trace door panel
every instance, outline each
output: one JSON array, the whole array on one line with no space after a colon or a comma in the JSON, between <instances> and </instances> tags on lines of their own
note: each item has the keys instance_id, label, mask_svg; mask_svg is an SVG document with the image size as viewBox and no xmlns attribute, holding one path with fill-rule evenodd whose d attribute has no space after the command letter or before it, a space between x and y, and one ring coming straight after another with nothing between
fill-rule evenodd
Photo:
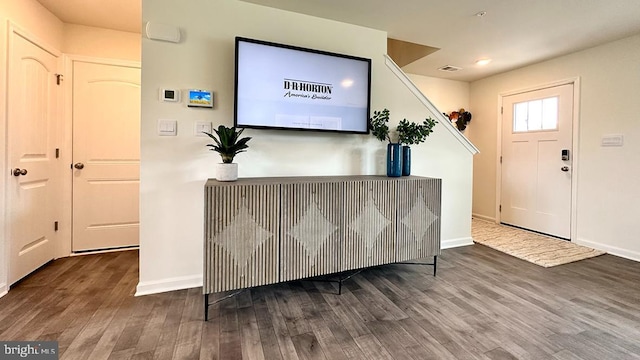
<instances>
[{"instance_id":1,"label":"door panel","mask_svg":"<svg viewBox=\"0 0 640 360\"><path fill-rule=\"evenodd\" d=\"M73 65L73 198L73 251L82 251L133 246L138 245L139 210L140 104L140 68L75 61Z\"/></svg>"},{"instance_id":2,"label":"door panel","mask_svg":"<svg viewBox=\"0 0 640 360\"><path fill-rule=\"evenodd\" d=\"M571 160L565 161L561 159L562 149L572 149L573 85L568 84L505 97L503 101L501 210L501 222L567 239L570 239L571 219Z\"/></svg>"},{"instance_id":3,"label":"door panel","mask_svg":"<svg viewBox=\"0 0 640 360\"><path fill-rule=\"evenodd\" d=\"M58 61L57 56L48 52L13 31L9 59L8 128L8 156L11 169L6 174L10 177L8 185L9 279L10 285L54 258L54 241L55 237L54 224L54 195L55 132L57 95L55 76ZM13 172L16 168L20 171L16 177Z\"/></svg>"}]
</instances>

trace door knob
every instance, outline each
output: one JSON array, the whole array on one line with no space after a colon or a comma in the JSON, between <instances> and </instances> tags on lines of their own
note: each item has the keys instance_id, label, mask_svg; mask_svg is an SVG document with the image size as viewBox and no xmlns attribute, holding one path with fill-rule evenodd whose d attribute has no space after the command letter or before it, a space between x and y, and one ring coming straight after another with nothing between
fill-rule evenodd
<instances>
[{"instance_id":1,"label":"door knob","mask_svg":"<svg viewBox=\"0 0 640 360\"><path fill-rule=\"evenodd\" d=\"M75 163L74 166L74 168L80 170L84 168L84 164L79 162L80 163Z\"/></svg>"},{"instance_id":2,"label":"door knob","mask_svg":"<svg viewBox=\"0 0 640 360\"><path fill-rule=\"evenodd\" d=\"M561 169L564 173L565 172L569 171L569 167L568 166L565 166L561 167Z\"/></svg>"},{"instance_id":3,"label":"door knob","mask_svg":"<svg viewBox=\"0 0 640 360\"><path fill-rule=\"evenodd\" d=\"M13 171L13 174L14 176L27 175L27 173L28 173L26 169L15 168Z\"/></svg>"}]
</instances>

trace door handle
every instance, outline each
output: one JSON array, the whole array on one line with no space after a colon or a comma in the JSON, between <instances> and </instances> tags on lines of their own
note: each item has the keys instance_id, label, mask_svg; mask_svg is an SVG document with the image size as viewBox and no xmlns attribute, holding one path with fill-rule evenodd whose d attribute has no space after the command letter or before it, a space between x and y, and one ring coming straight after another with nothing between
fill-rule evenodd
<instances>
[{"instance_id":1,"label":"door handle","mask_svg":"<svg viewBox=\"0 0 640 360\"><path fill-rule=\"evenodd\" d=\"M569 167L568 166L565 166L561 167L561 169L563 172L567 172L569 171Z\"/></svg>"},{"instance_id":2,"label":"door handle","mask_svg":"<svg viewBox=\"0 0 640 360\"><path fill-rule=\"evenodd\" d=\"M28 173L26 169L15 168L12 172L14 176L23 176L28 174L26 173Z\"/></svg>"},{"instance_id":3,"label":"door handle","mask_svg":"<svg viewBox=\"0 0 640 360\"><path fill-rule=\"evenodd\" d=\"M84 168L84 164L79 162L80 163L76 163L72 166L76 169L80 170Z\"/></svg>"}]
</instances>

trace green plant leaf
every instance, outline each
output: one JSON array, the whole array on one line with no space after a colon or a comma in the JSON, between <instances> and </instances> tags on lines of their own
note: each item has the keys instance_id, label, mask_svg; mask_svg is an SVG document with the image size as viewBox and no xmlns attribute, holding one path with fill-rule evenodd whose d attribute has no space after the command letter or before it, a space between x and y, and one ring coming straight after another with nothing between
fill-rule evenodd
<instances>
[{"instance_id":1,"label":"green plant leaf","mask_svg":"<svg viewBox=\"0 0 640 360\"><path fill-rule=\"evenodd\" d=\"M247 142L252 139L249 137L239 138L244 129L237 130L235 127L228 127L221 125L216 129L214 129L215 135L207 132L203 132L215 142L206 145L211 150L219 153L224 163L231 163L236 155L241 152L245 152L248 147Z\"/></svg>"},{"instance_id":2,"label":"green plant leaf","mask_svg":"<svg viewBox=\"0 0 640 360\"><path fill-rule=\"evenodd\" d=\"M369 128L373 136L382 141L388 140L389 144L391 141L389 134L389 128L387 124L389 120L389 110L385 108L381 111L374 111L374 115L369 121Z\"/></svg>"}]
</instances>

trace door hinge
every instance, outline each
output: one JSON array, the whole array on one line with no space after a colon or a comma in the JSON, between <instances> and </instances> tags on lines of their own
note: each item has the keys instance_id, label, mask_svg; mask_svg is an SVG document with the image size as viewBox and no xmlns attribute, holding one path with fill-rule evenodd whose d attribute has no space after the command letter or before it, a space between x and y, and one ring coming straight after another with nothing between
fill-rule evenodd
<instances>
[{"instance_id":1,"label":"door hinge","mask_svg":"<svg viewBox=\"0 0 640 360\"><path fill-rule=\"evenodd\" d=\"M63 75L61 74L55 74L56 78L56 84L58 85L62 84L61 83L64 79L63 80Z\"/></svg>"},{"instance_id":2,"label":"door hinge","mask_svg":"<svg viewBox=\"0 0 640 360\"><path fill-rule=\"evenodd\" d=\"M503 114L503 107L501 107L501 114Z\"/></svg>"},{"instance_id":3,"label":"door hinge","mask_svg":"<svg viewBox=\"0 0 640 360\"><path fill-rule=\"evenodd\" d=\"M502 208L501 204L500 206L499 204L499 212L501 212Z\"/></svg>"},{"instance_id":4,"label":"door hinge","mask_svg":"<svg viewBox=\"0 0 640 360\"><path fill-rule=\"evenodd\" d=\"M502 160L503 160L501 155L500 158L500 164L502 164Z\"/></svg>"},{"instance_id":5,"label":"door hinge","mask_svg":"<svg viewBox=\"0 0 640 360\"><path fill-rule=\"evenodd\" d=\"M58 221L55 221L54 224L54 231L58 231L59 227L59 225Z\"/></svg>"},{"instance_id":6,"label":"door hinge","mask_svg":"<svg viewBox=\"0 0 640 360\"><path fill-rule=\"evenodd\" d=\"M60 154L60 150L61 149L57 148L55 150L55 158L59 158Z\"/></svg>"}]
</instances>

